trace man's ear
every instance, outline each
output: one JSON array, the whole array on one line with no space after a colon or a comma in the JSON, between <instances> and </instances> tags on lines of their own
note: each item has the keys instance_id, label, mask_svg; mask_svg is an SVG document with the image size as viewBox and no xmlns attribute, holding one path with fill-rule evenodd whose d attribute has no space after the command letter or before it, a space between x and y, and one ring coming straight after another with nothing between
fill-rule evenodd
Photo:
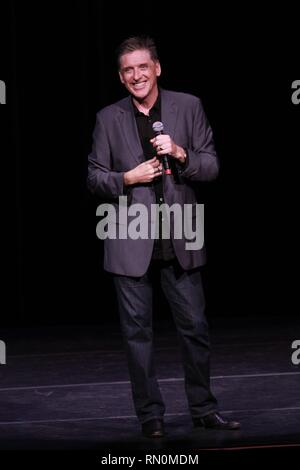
<instances>
[{"instance_id":1,"label":"man's ear","mask_svg":"<svg viewBox=\"0 0 300 470\"><path fill-rule=\"evenodd\" d=\"M161 74L161 66L159 61L156 61L155 68L156 66L156 75L158 78Z\"/></svg>"},{"instance_id":2,"label":"man's ear","mask_svg":"<svg viewBox=\"0 0 300 470\"><path fill-rule=\"evenodd\" d=\"M119 77L122 84L124 84L124 80L120 71L119 72Z\"/></svg>"}]
</instances>

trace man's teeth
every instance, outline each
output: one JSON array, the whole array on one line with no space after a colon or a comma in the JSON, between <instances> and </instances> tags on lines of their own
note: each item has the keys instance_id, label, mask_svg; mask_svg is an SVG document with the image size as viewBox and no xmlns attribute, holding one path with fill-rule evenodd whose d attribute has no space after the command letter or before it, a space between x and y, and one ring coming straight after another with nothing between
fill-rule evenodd
<instances>
[{"instance_id":1,"label":"man's teeth","mask_svg":"<svg viewBox=\"0 0 300 470\"><path fill-rule=\"evenodd\" d=\"M145 86L145 82L142 83L134 84L134 88L135 88L139 89L144 87Z\"/></svg>"}]
</instances>

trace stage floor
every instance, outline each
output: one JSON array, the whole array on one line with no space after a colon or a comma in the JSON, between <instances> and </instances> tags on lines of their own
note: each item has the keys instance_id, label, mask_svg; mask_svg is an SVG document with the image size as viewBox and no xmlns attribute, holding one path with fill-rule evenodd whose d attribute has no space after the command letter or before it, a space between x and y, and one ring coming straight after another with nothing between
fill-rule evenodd
<instances>
[{"instance_id":1,"label":"stage floor","mask_svg":"<svg viewBox=\"0 0 300 470\"><path fill-rule=\"evenodd\" d=\"M300 365L293 365L291 359L293 351L291 345L293 341L300 338L300 321L294 316L270 317L243 317L242 312L239 318L226 316L209 319L212 345L211 373L213 391L219 400L220 410L226 417L239 420L242 426L240 431L193 430L187 406L180 354L175 328L171 320L155 321L155 351L157 374L166 406L165 420L167 435L161 439L149 439L141 436L140 427L134 412L122 340L117 325L10 329L1 332L0 339L5 340L7 349L6 365L0 365L0 449L92 449L106 452L169 451L198 451L222 449L300 446Z\"/></svg>"}]
</instances>

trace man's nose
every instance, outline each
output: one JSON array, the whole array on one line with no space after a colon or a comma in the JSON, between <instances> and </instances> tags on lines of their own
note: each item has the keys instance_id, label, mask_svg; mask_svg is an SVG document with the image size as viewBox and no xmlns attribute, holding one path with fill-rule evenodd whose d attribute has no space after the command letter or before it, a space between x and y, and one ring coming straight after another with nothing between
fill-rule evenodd
<instances>
[{"instance_id":1,"label":"man's nose","mask_svg":"<svg viewBox=\"0 0 300 470\"><path fill-rule=\"evenodd\" d=\"M134 80L138 81L137 80L141 77L141 71L137 68L138 69L134 69L134 77L133 75Z\"/></svg>"}]
</instances>

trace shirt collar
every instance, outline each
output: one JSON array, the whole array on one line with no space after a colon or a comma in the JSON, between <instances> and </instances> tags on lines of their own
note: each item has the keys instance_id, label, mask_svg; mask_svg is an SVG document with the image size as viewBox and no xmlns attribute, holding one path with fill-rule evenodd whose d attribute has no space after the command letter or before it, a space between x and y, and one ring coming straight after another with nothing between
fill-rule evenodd
<instances>
[{"instance_id":1,"label":"shirt collar","mask_svg":"<svg viewBox=\"0 0 300 470\"><path fill-rule=\"evenodd\" d=\"M149 114L153 112L155 112L160 113L161 109L161 97L160 92L159 90L157 99L152 107L149 112ZM134 109L135 116L140 116L140 115L144 116L144 113L140 112L137 108L132 99L132 102Z\"/></svg>"}]
</instances>

